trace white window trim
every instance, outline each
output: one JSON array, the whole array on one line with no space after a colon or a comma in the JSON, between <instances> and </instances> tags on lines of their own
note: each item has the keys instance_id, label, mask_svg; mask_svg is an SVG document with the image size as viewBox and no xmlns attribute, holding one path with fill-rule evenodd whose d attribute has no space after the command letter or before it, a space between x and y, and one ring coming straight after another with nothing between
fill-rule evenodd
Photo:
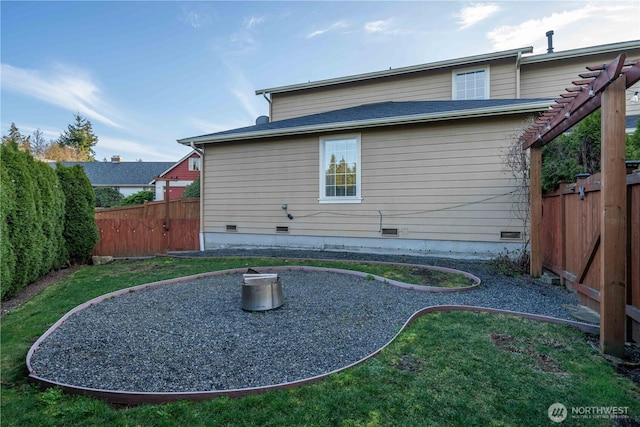
<instances>
[{"instance_id":1,"label":"white window trim","mask_svg":"<svg viewBox=\"0 0 640 427\"><path fill-rule=\"evenodd\" d=\"M337 204L352 203L361 203L362 199L361 194L361 134L342 134L319 137L319 196L318 200L320 204L333 203ZM325 174L324 170L325 160L325 154L324 145L325 141L335 140L338 139L356 139L356 157L357 161L356 178L356 196L344 197L325 197Z\"/></svg>"},{"instance_id":2,"label":"white window trim","mask_svg":"<svg viewBox=\"0 0 640 427\"><path fill-rule=\"evenodd\" d=\"M489 65L484 67L479 67L459 69L452 70L452 100L458 100L457 95L457 90L456 77L458 74L465 73L483 71L485 72L485 78L484 99L490 99L490 69Z\"/></svg>"},{"instance_id":3,"label":"white window trim","mask_svg":"<svg viewBox=\"0 0 640 427\"><path fill-rule=\"evenodd\" d=\"M188 159L188 170L191 171L200 171L201 167L200 162L201 164L201 161L199 157L192 157ZM198 167L197 169L192 166L197 162L198 163Z\"/></svg>"}]
</instances>

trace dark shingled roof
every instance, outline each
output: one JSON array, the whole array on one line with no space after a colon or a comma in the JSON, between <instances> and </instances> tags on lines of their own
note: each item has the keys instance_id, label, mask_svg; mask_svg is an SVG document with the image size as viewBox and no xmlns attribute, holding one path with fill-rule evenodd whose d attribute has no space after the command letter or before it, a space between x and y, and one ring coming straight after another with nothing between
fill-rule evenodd
<instances>
[{"instance_id":1,"label":"dark shingled roof","mask_svg":"<svg viewBox=\"0 0 640 427\"><path fill-rule=\"evenodd\" d=\"M383 119L415 115L434 114L486 108L504 107L527 103L544 101L548 99L536 98L530 99L504 99L470 100L426 101L386 102L365 105L277 121L229 130L205 135L200 137L219 136L273 130L280 130L305 126L324 125L336 123L364 121L364 120Z\"/></svg>"},{"instance_id":2,"label":"dark shingled roof","mask_svg":"<svg viewBox=\"0 0 640 427\"><path fill-rule=\"evenodd\" d=\"M65 166L70 167L75 165L79 165L83 167L89 180L93 186L147 186L154 178L173 166L175 162L60 162ZM56 163L50 163L54 168Z\"/></svg>"}]
</instances>

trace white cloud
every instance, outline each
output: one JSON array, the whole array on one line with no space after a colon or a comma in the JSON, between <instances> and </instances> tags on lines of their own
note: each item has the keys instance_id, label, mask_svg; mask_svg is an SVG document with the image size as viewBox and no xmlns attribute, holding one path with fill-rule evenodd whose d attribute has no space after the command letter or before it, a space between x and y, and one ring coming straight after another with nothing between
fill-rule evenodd
<instances>
[{"instance_id":1,"label":"white cloud","mask_svg":"<svg viewBox=\"0 0 640 427\"><path fill-rule=\"evenodd\" d=\"M345 28L349 27L349 24L345 21L341 20L336 22L325 28L314 31L308 34L307 34L306 38L311 38L324 34L328 32L334 31Z\"/></svg>"},{"instance_id":2,"label":"white cloud","mask_svg":"<svg viewBox=\"0 0 640 427\"><path fill-rule=\"evenodd\" d=\"M242 68L235 65L227 61L224 62L227 67L230 80L228 87L229 92L233 95L245 112L249 124L254 124L251 122L264 113L260 110L266 108L266 102L265 100L254 95L254 87L246 76ZM242 126L248 126L246 124Z\"/></svg>"},{"instance_id":3,"label":"white cloud","mask_svg":"<svg viewBox=\"0 0 640 427\"><path fill-rule=\"evenodd\" d=\"M392 19L386 20L379 20L365 23L364 28L365 32L370 33L388 33L393 32L392 25Z\"/></svg>"},{"instance_id":4,"label":"white cloud","mask_svg":"<svg viewBox=\"0 0 640 427\"><path fill-rule=\"evenodd\" d=\"M464 8L454 15L457 18L460 25L460 29L464 29L472 26L488 18L502 9L499 6L493 3L486 3L484 4L474 4Z\"/></svg>"},{"instance_id":5,"label":"white cloud","mask_svg":"<svg viewBox=\"0 0 640 427\"><path fill-rule=\"evenodd\" d=\"M207 13L199 12L192 10L188 10L184 7L182 11L181 21L187 24L193 28L200 28L207 25L211 23L211 17Z\"/></svg>"},{"instance_id":6,"label":"white cloud","mask_svg":"<svg viewBox=\"0 0 640 427\"><path fill-rule=\"evenodd\" d=\"M596 2L584 5L580 8L558 12L538 19L531 19L518 24L498 27L489 32L487 36L491 42L494 50L504 50L532 45L535 53L544 53L546 49L546 31L554 30L554 44L561 50L604 44L619 41L636 39L640 38L640 27L638 23L638 8L637 3L618 3ZM566 28L566 33L561 31Z\"/></svg>"},{"instance_id":7,"label":"white cloud","mask_svg":"<svg viewBox=\"0 0 640 427\"><path fill-rule=\"evenodd\" d=\"M74 113L79 113L84 116L112 127L122 127L109 117L113 115L111 107L102 99L99 88L84 71L64 65L57 65L51 70L44 71L23 69L6 64L1 64L2 90L7 90L26 95L63 108Z\"/></svg>"},{"instance_id":8,"label":"white cloud","mask_svg":"<svg viewBox=\"0 0 640 427\"><path fill-rule=\"evenodd\" d=\"M259 17L251 16L250 18L246 18L244 22L244 25L246 29L250 29L255 26L264 22L265 18L263 17Z\"/></svg>"}]
</instances>

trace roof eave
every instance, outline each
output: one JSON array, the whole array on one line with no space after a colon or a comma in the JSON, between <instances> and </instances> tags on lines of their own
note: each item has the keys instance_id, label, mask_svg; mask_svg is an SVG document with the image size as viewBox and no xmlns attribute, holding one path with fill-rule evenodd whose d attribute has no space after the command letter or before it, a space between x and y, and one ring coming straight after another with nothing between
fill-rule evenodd
<instances>
[{"instance_id":1,"label":"roof eave","mask_svg":"<svg viewBox=\"0 0 640 427\"><path fill-rule=\"evenodd\" d=\"M270 138L322 132L343 131L375 127L393 126L468 118L493 116L506 114L527 113L538 112L547 109L554 100L542 100L506 106L499 106L460 110L435 113L418 114L377 119L361 120L294 127L290 128L220 135L208 135L181 139L176 142L184 145L197 144L205 144L246 140L264 138Z\"/></svg>"},{"instance_id":2,"label":"roof eave","mask_svg":"<svg viewBox=\"0 0 640 427\"><path fill-rule=\"evenodd\" d=\"M598 54L604 54L612 52L617 52L622 50L635 49L640 48L640 40L634 40L632 41L622 42L596 46L592 46L564 51L527 56L522 58L522 64L531 64L552 61L561 59L576 58L589 55Z\"/></svg>"},{"instance_id":3,"label":"roof eave","mask_svg":"<svg viewBox=\"0 0 640 427\"><path fill-rule=\"evenodd\" d=\"M447 60L411 66L360 74L291 85L256 90L254 94L258 95L272 93L280 93L327 86L345 83L355 82L411 73L432 70L441 68L471 65L475 63L512 57L516 57L520 54L533 52L532 46L515 49Z\"/></svg>"}]
</instances>

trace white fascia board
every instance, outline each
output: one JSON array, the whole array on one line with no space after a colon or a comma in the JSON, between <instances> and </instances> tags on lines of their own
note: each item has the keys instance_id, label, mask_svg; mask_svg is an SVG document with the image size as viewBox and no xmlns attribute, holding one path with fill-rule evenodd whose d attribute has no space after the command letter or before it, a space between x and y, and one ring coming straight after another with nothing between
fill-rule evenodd
<instances>
[{"instance_id":1,"label":"white fascia board","mask_svg":"<svg viewBox=\"0 0 640 427\"><path fill-rule=\"evenodd\" d=\"M469 118L494 116L510 114L539 112L545 110L554 102L549 100L529 102L506 106L500 106L432 113L418 114L375 119L340 122L295 127L233 134L204 136L181 139L177 142L187 146L192 143L203 144L264 138L268 138L333 131L348 131L374 127L391 126Z\"/></svg>"},{"instance_id":2,"label":"white fascia board","mask_svg":"<svg viewBox=\"0 0 640 427\"><path fill-rule=\"evenodd\" d=\"M635 40L626 42L614 43L605 45L593 46L557 52L526 56L522 57L521 64L529 64L545 62L570 58L576 58L589 55L604 54L612 52L618 52L631 49L636 49L640 48L640 40Z\"/></svg>"},{"instance_id":3,"label":"white fascia board","mask_svg":"<svg viewBox=\"0 0 640 427\"><path fill-rule=\"evenodd\" d=\"M256 90L254 94L258 95L272 93L280 93L312 88L322 87L345 83L355 82L418 72L450 67L469 66L481 62L516 57L520 54L533 52L533 47L530 46L521 48L485 54L447 60L430 63L392 69L360 74L310 82Z\"/></svg>"}]
</instances>

